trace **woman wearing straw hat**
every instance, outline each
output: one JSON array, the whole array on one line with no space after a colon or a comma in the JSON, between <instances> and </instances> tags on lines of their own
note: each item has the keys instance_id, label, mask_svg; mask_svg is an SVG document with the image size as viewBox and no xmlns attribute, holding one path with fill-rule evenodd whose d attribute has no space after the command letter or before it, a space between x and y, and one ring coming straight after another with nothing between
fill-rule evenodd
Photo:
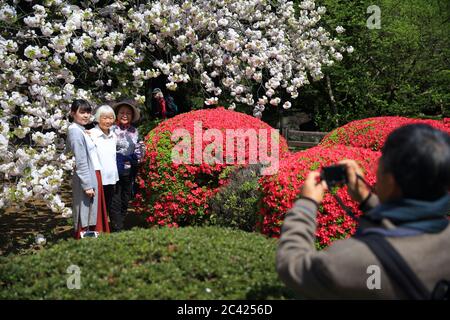
<instances>
[{"instance_id":1,"label":"woman wearing straw hat","mask_svg":"<svg viewBox=\"0 0 450 320\"><path fill-rule=\"evenodd\" d=\"M111 130L115 133L117 140L116 159L119 176L119 180L116 184L114 194L112 199L111 214L110 216L112 231L121 231L123 228L123 224L127 211L129 202L131 198L132 189L137 171L138 164L142 156L142 146L138 136L138 130L131 124L137 122L140 118L140 112L136 105L134 100L124 100L111 105L116 114L116 124L112 126Z\"/></svg>"}]
</instances>

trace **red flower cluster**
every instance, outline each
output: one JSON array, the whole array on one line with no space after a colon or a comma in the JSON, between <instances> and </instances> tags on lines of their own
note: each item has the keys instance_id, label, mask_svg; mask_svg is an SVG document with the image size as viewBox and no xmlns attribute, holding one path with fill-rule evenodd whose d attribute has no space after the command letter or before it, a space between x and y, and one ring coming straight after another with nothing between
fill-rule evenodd
<instances>
[{"instance_id":1,"label":"red flower cluster","mask_svg":"<svg viewBox=\"0 0 450 320\"><path fill-rule=\"evenodd\" d=\"M442 121L433 120L415 119L400 117L376 117L354 121L334 130L324 137L320 145L324 147L327 147L339 144L350 146L368 148L374 150L380 150L389 134L394 130L404 125L418 123L423 123L428 124L436 128L450 133L450 126L447 118Z\"/></svg>"},{"instance_id":2,"label":"red flower cluster","mask_svg":"<svg viewBox=\"0 0 450 320\"><path fill-rule=\"evenodd\" d=\"M279 147L279 158L284 157L288 152L287 143L283 137L277 136L274 141L271 136L271 127L258 119L241 113L220 108L201 110L181 114L161 123L146 136L146 152L143 164L138 176L139 190L134 204L138 213L145 214L150 225L163 225L172 226L200 224L207 220L209 212L208 201L227 180L227 175L231 168L241 164L238 160L238 155L243 155L242 165L248 164L253 159L251 155L259 152L261 145L264 150L263 154L269 154L276 143ZM209 163L202 160L203 151L213 143L217 143L223 148L222 158L217 150L211 153L224 160L221 163ZM239 144L237 139L232 140L233 150L227 150L227 129L234 130L244 143ZM257 144L245 135L251 131L258 134ZM186 157L183 163L178 163L173 160L173 154ZM218 137L211 138L211 129L216 129L214 133L222 133L223 141ZM181 150L173 148L184 142L188 142L188 147ZM173 137L176 132L188 135L189 139ZM195 160L200 157L200 164Z\"/></svg>"},{"instance_id":3,"label":"red flower cluster","mask_svg":"<svg viewBox=\"0 0 450 320\"><path fill-rule=\"evenodd\" d=\"M450 132L450 118L445 118L444 117L443 122L447 129L447 132Z\"/></svg>"},{"instance_id":4,"label":"red flower cluster","mask_svg":"<svg viewBox=\"0 0 450 320\"><path fill-rule=\"evenodd\" d=\"M262 221L258 227L264 234L275 237L279 236L282 223L285 215L298 197L307 174L312 170L320 170L321 167L333 164L344 159L354 159L360 164L365 173L365 179L369 184L374 185L376 178L376 166L380 153L368 149L343 146L342 145L325 148L320 146L296 153L286 158L281 162L278 174L273 176L265 176L260 179L261 189L263 193L261 212ZM357 203L350 199L345 187L327 193L319 210L317 220L318 226L316 234L318 247L328 246L334 240L344 238L354 234L356 227L356 223L339 205L331 193L336 193L343 201L357 216L361 214Z\"/></svg>"}]
</instances>

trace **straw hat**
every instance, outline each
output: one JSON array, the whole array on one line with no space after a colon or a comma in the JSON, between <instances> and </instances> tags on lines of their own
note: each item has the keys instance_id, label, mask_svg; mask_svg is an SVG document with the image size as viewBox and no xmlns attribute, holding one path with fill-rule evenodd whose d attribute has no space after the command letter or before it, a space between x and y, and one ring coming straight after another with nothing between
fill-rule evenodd
<instances>
[{"instance_id":1,"label":"straw hat","mask_svg":"<svg viewBox=\"0 0 450 320\"><path fill-rule=\"evenodd\" d=\"M114 102L111 106L114 110L117 116L119 108L124 105L129 106L133 111L133 118L131 122L137 122L140 118L140 111L136 104L135 100L133 99L125 99L125 100Z\"/></svg>"}]
</instances>

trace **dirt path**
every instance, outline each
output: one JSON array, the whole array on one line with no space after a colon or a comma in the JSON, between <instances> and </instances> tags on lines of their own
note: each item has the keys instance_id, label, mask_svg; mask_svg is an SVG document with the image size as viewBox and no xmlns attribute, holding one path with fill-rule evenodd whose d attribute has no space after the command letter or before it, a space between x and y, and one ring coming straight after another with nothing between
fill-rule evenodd
<instances>
[{"instance_id":1,"label":"dirt path","mask_svg":"<svg viewBox=\"0 0 450 320\"><path fill-rule=\"evenodd\" d=\"M62 239L70 238L72 234L71 219L65 218L52 212L43 201L34 201L25 204L23 208L7 208L3 214L0 214L0 255L16 254L27 253L34 250L40 250L40 246L35 245L35 238L37 234L43 234L49 244ZM68 184L62 186L61 196L63 201L69 206L71 205L71 191Z\"/></svg>"},{"instance_id":2,"label":"dirt path","mask_svg":"<svg viewBox=\"0 0 450 320\"><path fill-rule=\"evenodd\" d=\"M35 245L35 238L37 234L41 234L47 239L47 245L65 239L70 239L73 235L72 219L63 217L54 213L47 207L43 201L34 201L26 204L21 209L9 208L2 214L0 214L0 256L12 254L29 254L46 247ZM136 227L145 227L146 224L142 217L135 215L133 208L129 208L128 214L124 222L124 226L126 230ZM60 196L67 206L71 206L71 191L69 182L62 186ZM69 178L64 181L70 181Z\"/></svg>"}]
</instances>

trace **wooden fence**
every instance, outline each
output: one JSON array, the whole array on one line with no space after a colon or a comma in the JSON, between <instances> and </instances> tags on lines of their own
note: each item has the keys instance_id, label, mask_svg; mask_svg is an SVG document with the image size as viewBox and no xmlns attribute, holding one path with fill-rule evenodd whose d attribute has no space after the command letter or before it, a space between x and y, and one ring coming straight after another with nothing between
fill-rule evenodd
<instances>
[{"instance_id":1,"label":"wooden fence","mask_svg":"<svg viewBox=\"0 0 450 320\"><path fill-rule=\"evenodd\" d=\"M313 147L319 144L323 138L329 132L322 132L302 131L294 130L286 128L282 128L281 133L287 141L290 149L303 149Z\"/></svg>"}]
</instances>

